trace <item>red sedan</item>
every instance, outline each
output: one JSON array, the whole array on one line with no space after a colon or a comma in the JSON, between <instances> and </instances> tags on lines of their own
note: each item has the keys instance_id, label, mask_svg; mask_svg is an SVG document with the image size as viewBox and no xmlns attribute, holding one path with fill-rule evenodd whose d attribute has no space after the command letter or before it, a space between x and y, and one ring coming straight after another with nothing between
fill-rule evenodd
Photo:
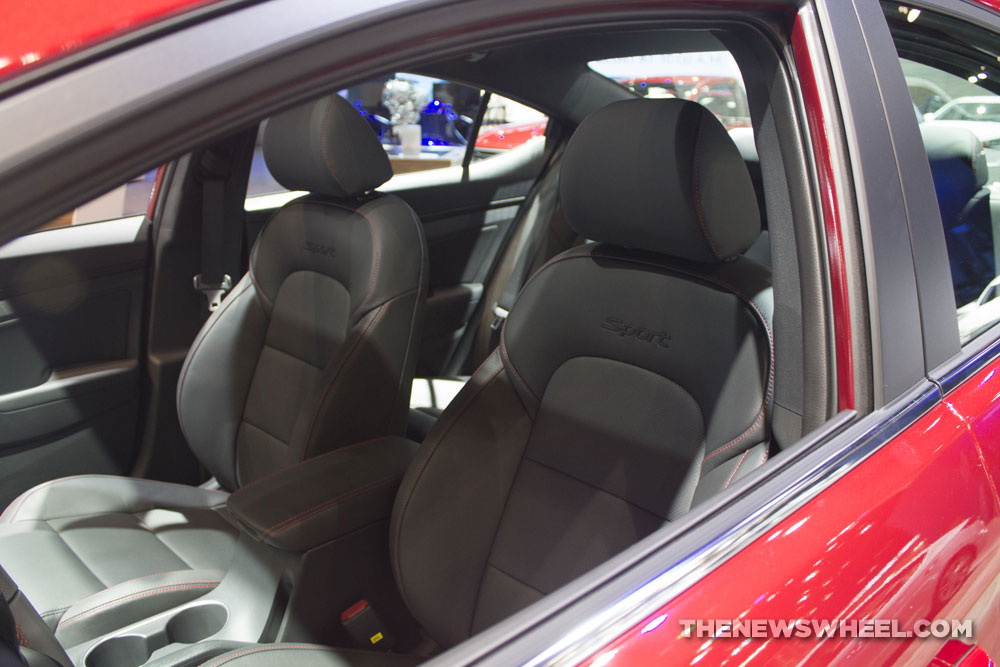
<instances>
[{"instance_id":1,"label":"red sedan","mask_svg":"<svg viewBox=\"0 0 1000 667\"><path fill-rule=\"evenodd\" d=\"M915 113L918 81L954 99L1000 100L1000 5L994 0L654 0L622 4L551 0L332 3L298 0L128 3L53 0L9 8L0 31L0 470L0 663L70 667L481 664L570 665L987 664L1000 655L1000 308L1000 172L979 133ZM646 99L635 85L660 63L680 61L707 74L676 99ZM432 103L462 111L464 146L424 146L420 111Z\"/></svg>"}]
</instances>

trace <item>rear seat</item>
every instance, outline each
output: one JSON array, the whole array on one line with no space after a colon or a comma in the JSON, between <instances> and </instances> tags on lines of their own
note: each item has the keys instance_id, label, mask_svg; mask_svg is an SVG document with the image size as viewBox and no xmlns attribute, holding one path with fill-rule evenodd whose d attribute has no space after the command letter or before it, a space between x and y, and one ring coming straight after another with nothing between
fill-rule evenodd
<instances>
[{"instance_id":1,"label":"rear seat","mask_svg":"<svg viewBox=\"0 0 1000 667\"><path fill-rule=\"evenodd\" d=\"M489 355L495 345L495 336L491 335L490 328L495 304L500 303L509 309L510 303L504 303L504 296L515 294L526 279L552 257L585 241L570 230L563 218L558 202L553 199L558 177L560 154L556 153L550 167L521 209L529 212L533 206L549 213L540 215L535 224L542 225L537 234L517 230L510 252L522 251L534 254L527 261L507 272L510 277L502 287L492 285L483 298L490 304L479 327L471 365L475 366ZM466 383L469 376L414 378L410 404L410 413L407 426L407 437L418 442L422 441L430 431L439 415ZM769 235L767 229L761 170L751 128L736 128L728 131L747 166L757 197L761 218L762 231L758 239L744 254L747 258L770 268L771 260ZM525 219L517 223L524 227Z\"/></svg>"},{"instance_id":2,"label":"rear seat","mask_svg":"<svg viewBox=\"0 0 1000 667\"><path fill-rule=\"evenodd\" d=\"M990 190L985 186L989 179L989 171L983 146L975 134L964 128L941 126L929 121L921 125L921 133L933 177L948 249L957 305L961 307L976 300L982 291L997 275L997 261L994 241L997 237L994 227L1000 223L991 213Z\"/></svg>"}]
</instances>

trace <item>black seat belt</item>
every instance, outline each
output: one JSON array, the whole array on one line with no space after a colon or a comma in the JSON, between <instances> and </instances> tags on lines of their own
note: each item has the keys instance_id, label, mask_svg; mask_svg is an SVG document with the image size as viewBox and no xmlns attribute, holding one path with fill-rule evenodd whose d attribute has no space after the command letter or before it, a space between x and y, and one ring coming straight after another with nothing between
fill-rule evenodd
<instances>
[{"instance_id":1,"label":"black seat belt","mask_svg":"<svg viewBox=\"0 0 1000 667\"><path fill-rule=\"evenodd\" d=\"M241 260L245 219L244 201L246 194L249 165L253 149L253 140L241 134L225 143L206 150L202 155L199 167L199 175L202 187L201 253L200 272L193 279L194 288L205 295L209 312L215 311L233 285L233 277L241 273Z\"/></svg>"},{"instance_id":2,"label":"black seat belt","mask_svg":"<svg viewBox=\"0 0 1000 667\"><path fill-rule=\"evenodd\" d=\"M550 219L558 207L558 168L551 168L557 166L562 153L561 148L553 155L546 172L538 181L527 201L528 207L524 214L522 231L516 239L515 260L502 292L497 301L491 305L493 318L490 325L491 333L490 349L498 343L499 332L518 294L535 267L535 261L541 248L544 244L546 234L549 230Z\"/></svg>"}]
</instances>

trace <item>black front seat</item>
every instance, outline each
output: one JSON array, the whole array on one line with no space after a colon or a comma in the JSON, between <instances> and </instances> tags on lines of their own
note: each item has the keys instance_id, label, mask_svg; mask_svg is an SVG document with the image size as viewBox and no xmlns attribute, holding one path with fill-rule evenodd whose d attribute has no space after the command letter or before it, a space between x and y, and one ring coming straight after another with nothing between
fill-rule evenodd
<instances>
[{"instance_id":1,"label":"black front seat","mask_svg":"<svg viewBox=\"0 0 1000 667\"><path fill-rule=\"evenodd\" d=\"M483 364L437 422L402 481L391 519L392 560L399 590L424 630L442 646L452 646L541 598L658 529L767 460L773 354L770 335L771 283L769 270L740 256L761 232L755 194L742 159L722 125L699 104L677 100L634 100L612 104L586 119L571 139L562 164L560 194L566 217L577 234L597 241L557 255L527 282L510 313L498 348ZM396 665L416 662L416 658L302 645L253 646L210 660L207 665Z\"/></svg>"},{"instance_id":2,"label":"black front seat","mask_svg":"<svg viewBox=\"0 0 1000 667\"><path fill-rule=\"evenodd\" d=\"M420 221L399 198L372 192L392 176L391 165L379 141L362 116L343 98L333 95L274 117L265 130L264 153L271 172L285 188L312 192L283 206L264 227L251 253L249 271L204 326L191 347L178 381L177 409L188 444L223 487L221 491L122 477L85 475L60 479L34 487L15 500L0 517L0 562L65 646L72 646L208 592L218 584L231 560L236 533L225 510L227 492L280 468L342 445L404 431L426 284L426 251Z\"/></svg>"}]
</instances>

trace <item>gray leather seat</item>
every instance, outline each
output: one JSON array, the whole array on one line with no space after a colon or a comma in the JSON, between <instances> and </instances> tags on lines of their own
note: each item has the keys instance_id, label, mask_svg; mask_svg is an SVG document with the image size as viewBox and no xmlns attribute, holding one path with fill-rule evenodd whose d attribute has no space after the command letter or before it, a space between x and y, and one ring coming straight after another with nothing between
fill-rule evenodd
<instances>
[{"instance_id":1,"label":"gray leather seat","mask_svg":"<svg viewBox=\"0 0 1000 667\"><path fill-rule=\"evenodd\" d=\"M372 192L392 175L387 156L366 122L347 101L334 95L274 117L265 131L264 152L272 175L287 188L312 192L283 206L264 227L252 251L249 271L204 326L189 350L178 384L177 408L187 442L224 490L216 491L137 479L97 476L68 477L37 486L16 499L0 518L0 562L67 647L205 594L217 585L231 559L237 532L225 513L227 492L280 468L342 445L404 431L415 358L415 348L426 288L426 251L420 223L411 209L398 198Z\"/></svg>"},{"instance_id":2,"label":"gray leather seat","mask_svg":"<svg viewBox=\"0 0 1000 667\"><path fill-rule=\"evenodd\" d=\"M740 256L761 232L756 199L744 162L721 124L699 104L678 100L635 100L611 104L585 120L571 139L563 161L560 190L566 218L579 235L596 240L556 256L528 281L509 314L499 345L445 410L408 469L395 502L390 528L394 574L406 603L425 631L446 648L505 618L610 558L767 460L773 355L769 321L772 308L770 270ZM250 647L208 661L211 666L411 664L415 659L309 646L279 645Z\"/></svg>"}]
</instances>

